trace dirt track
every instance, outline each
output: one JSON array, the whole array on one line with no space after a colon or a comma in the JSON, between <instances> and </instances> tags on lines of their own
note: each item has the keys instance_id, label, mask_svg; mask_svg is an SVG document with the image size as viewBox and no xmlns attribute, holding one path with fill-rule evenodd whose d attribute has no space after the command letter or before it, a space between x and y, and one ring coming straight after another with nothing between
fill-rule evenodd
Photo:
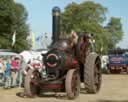
<instances>
[{"instance_id":1,"label":"dirt track","mask_svg":"<svg viewBox=\"0 0 128 102\"><path fill-rule=\"evenodd\" d=\"M39 97L31 99L29 98L21 98L17 96L16 95L17 92L22 92L23 89L18 89L20 88L15 89L5 90L2 88L0 88L0 102L128 102L128 75L103 75L102 86L100 92L98 94L94 95L85 94L81 93L79 97L75 100L68 100L66 99L68 98L64 97L60 99L59 99L55 97L50 95L43 97Z\"/></svg>"}]
</instances>

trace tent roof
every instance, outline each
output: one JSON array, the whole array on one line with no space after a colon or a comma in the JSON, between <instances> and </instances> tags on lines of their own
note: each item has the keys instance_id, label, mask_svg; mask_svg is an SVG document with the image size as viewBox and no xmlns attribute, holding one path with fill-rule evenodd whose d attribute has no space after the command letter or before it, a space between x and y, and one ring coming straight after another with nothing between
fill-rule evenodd
<instances>
[{"instance_id":1,"label":"tent roof","mask_svg":"<svg viewBox=\"0 0 128 102\"><path fill-rule=\"evenodd\" d=\"M12 52L8 52L0 51L0 56L14 56L19 54Z\"/></svg>"}]
</instances>

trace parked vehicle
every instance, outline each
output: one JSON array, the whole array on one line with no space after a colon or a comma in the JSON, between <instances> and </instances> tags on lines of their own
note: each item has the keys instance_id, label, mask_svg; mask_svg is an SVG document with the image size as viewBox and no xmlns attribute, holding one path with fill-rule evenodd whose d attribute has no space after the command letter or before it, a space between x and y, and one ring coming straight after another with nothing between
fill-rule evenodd
<instances>
[{"instance_id":1,"label":"parked vehicle","mask_svg":"<svg viewBox=\"0 0 128 102\"><path fill-rule=\"evenodd\" d=\"M75 99L78 95L79 97L80 89L80 83L83 82L85 86L85 90L89 93L96 93L100 90L101 82L101 63L99 55L94 51L95 48L93 35L92 34L84 33L79 34L74 32L66 39L60 39L59 37L60 31L59 27L61 26L59 25L60 19L60 9L56 6L53 10L53 42L50 47L48 52L46 54L42 54L43 56L43 62L41 62L45 65L41 68L45 67L46 72L46 76L44 78L44 75L38 70L36 68L28 70L28 72L25 78L25 84L24 82L25 90L25 94L32 96L38 95L41 92L66 92L69 99Z\"/></svg>"},{"instance_id":2,"label":"parked vehicle","mask_svg":"<svg viewBox=\"0 0 128 102\"><path fill-rule=\"evenodd\" d=\"M110 50L109 51L109 55L108 53L109 57L109 61L108 68L110 73L119 73L117 74L122 73L128 73L128 49L112 49Z\"/></svg>"},{"instance_id":3,"label":"parked vehicle","mask_svg":"<svg viewBox=\"0 0 128 102\"><path fill-rule=\"evenodd\" d=\"M108 66L109 60L108 55L102 55L101 58L101 63L102 73L107 74L109 73Z\"/></svg>"}]
</instances>

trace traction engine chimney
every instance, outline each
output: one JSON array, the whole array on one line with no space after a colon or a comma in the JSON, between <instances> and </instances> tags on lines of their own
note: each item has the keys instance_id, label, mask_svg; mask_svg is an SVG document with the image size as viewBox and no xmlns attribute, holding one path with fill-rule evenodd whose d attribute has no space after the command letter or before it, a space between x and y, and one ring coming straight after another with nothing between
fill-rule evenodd
<instances>
[{"instance_id":1,"label":"traction engine chimney","mask_svg":"<svg viewBox=\"0 0 128 102\"><path fill-rule=\"evenodd\" d=\"M54 7L52 11L53 20L52 23L52 34L53 32L52 37L52 44L53 44L57 41L59 40L60 30L60 14L61 12L59 7Z\"/></svg>"}]
</instances>

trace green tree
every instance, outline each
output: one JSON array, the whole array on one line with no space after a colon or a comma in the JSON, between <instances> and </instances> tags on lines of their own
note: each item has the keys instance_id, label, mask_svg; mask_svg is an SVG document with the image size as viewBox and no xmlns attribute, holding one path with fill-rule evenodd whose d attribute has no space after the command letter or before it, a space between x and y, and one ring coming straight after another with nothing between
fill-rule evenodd
<instances>
[{"instance_id":1,"label":"green tree","mask_svg":"<svg viewBox=\"0 0 128 102\"><path fill-rule=\"evenodd\" d=\"M111 41L110 39L111 43L111 46L108 47L112 48L110 47L116 47L116 44L119 43L120 40L122 40L123 34L122 26L121 21L121 19L120 18L112 17L111 18L109 22L106 26L105 28L107 31L109 35L110 37L111 35Z\"/></svg>"},{"instance_id":2,"label":"green tree","mask_svg":"<svg viewBox=\"0 0 128 102\"><path fill-rule=\"evenodd\" d=\"M23 5L19 4L16 4L15 9L15 16L16 14L14 29L15 27L14 31L15 29L17 33L16 41L16 45L15 43L14 50L16 50L21 51L25 49L29 49L31 47L30 44L26 39L29 34L30 30L29 32L29 28L28 24L26 24L27 17L28 15L26 10Z\"/></svg>"},{"instance_id":3,"label":"green tree","mask_svg":"<svg viewBox=\"0 0 128 102\"><path fill-rule=\"evenodd\" d=\"M62 11L62 14L61 19L62 17L61 24L61 28L62 34L68 34L73 30L77 32L89 32L94 34L95 35L97 48L96 50L99 52L103 46L104 52L105 52L112 46L117 44L117 42L120 41L123 35L122 33L118 33L119 36L118 37L116 33L114 38L113 36L114 39L119 37L118 41L117 41L115 42L109 42L111 39L113 35L110 31L109 33L110 27L111 29L110 22L105 28L103 25L106 20L106 14L108 10L105 7L98 3L95 3L91 1L86 1L88 2L83 2L79 4L72 2L74 3L68 4L65 8L63 13ZM120 22L117 21L118 25L119 27ZM112 25L115 27L113 28L117 28L116 25ZM122 29L122 25L120 25L121 30ZM115 22L117 22L116 21L112 21ZM115 30L117 29L113 29Z\"/></svg>"},{"instance_id":4,"label":"green tree","mask_svg":"<svg viewBox=\"0 0 128 102\"><path fill-rule=\"evenodd\" d=\"M21 51L25 49L29 49L29 47L28 43L26 39L29 33L29 27L26 23L27 17L27 12L23 5L16 3L12 0L0 0L0 48L7 49L11 49L15 51ZM13 48L11 45L12 43L12 36L14 32L15 30L16 32L16 42Z\"/></svg>"}]
</instances>

